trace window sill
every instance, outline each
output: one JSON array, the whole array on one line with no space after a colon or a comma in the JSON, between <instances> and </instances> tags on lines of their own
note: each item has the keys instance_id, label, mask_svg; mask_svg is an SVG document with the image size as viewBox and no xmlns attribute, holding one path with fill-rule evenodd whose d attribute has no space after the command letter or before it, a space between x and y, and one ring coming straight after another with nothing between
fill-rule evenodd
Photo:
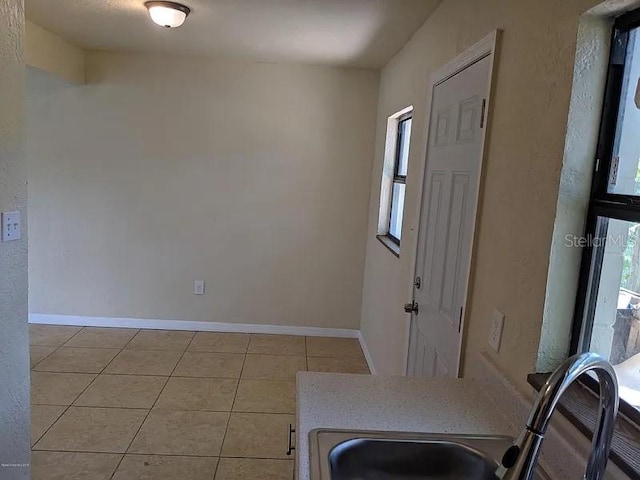
<instances>
[{"instance_id":1,"label":"window sill","mask_svg":"<svg viewBox=\"0 0 640 480\"><path fill-rule=\"evenodd\" d=\"M610 459L626 474L633 478L640 478L640 411L629 405L621 402L620 409L612 443ZM558 408L561 414L581 432L590 439L592 438L596 420L596 413L599 407L599 401L592 389L597 389L597 381L586 375L577 383L572 385L561 399ZM530 374L527 380L538 392L541 388L550 374Z\"/></svg>"},{"instance_id":2,"label":"window sill","mask_svg":"<svg viewBox=\"0 0 640 480\"><path fill-rule=\"evenodd\" d=\"M376 238L392 253L397 257L399 257L400 253L400 246L388 237L389 236L383 235L377 235Z\"/></svg>"}]
</instances>

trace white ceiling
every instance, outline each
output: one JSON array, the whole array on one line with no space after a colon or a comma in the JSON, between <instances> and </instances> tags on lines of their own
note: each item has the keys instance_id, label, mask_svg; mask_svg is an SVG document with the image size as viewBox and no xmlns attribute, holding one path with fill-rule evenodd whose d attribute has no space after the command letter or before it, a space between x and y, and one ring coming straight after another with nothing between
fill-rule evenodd
<instances>
[{"instance_id":1,"label":"white ceiling","mask_svg":"<svg viewBox=\"0 0 640 480\"><path fill-rule=\"evenodd\" d=\"M150 22L143 0L26 0L27 18L85 49L117 50L195 54L273 62L299 62L375 68L384 66L431 14L440 0L185 0L181 2L192 8L192 13L183 27L169 31Z\"/></svg>"}]
</instances>

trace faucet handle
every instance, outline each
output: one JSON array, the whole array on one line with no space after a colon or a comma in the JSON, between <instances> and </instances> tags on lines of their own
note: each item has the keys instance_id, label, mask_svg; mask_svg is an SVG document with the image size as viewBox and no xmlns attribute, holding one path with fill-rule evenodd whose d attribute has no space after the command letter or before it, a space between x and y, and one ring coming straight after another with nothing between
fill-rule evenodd
<instances>
[{"instance_id":1,"label":"faucet handle","mask_svg":"<svg viewBox=\"0 0 640 480\"><path fill-rule=\"evenodd\" d=\"M512 446L507 449L502 459L502 466L496 472L496 477L506 480L532 480L534 477L538 456L544 436L533 431L527 426Z\"/></svg>"},{"instance_id":2,"label":"faucet handle","mask_svg":"<svg viewBox=\"0 0 640 480\"><path fill-rule=\"evenodd\" d=\"M520 454L520 447L517 445L512 445L504 454L501 462L503 467L507 468L507 469L511 468L515 465Z\"/></svg>"}]
</instances>

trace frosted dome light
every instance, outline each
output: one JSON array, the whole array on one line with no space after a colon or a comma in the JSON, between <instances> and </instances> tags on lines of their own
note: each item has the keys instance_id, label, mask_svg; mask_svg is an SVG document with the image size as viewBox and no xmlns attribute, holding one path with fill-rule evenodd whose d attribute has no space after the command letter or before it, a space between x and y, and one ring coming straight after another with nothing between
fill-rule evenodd
<instances>
[{"instance_id":1,"label":"frosted dome light","mask_svg":"<svg viewBox=\"0 0 640 480\"><path fill-rule=\"evenodd\" d=\"M170 28L176 28L182 26L190 12L190 8L184 5L178 3L167 1L150 1L145 4L154 23L163 27Z\"/></svg>"}]
</instances>

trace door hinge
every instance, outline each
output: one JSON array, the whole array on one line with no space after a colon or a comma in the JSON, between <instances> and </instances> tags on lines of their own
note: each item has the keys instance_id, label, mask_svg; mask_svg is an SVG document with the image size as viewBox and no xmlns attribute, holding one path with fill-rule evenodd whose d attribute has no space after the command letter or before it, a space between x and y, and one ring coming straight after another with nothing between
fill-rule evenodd
<instances>
[{"instance_id":1,"label":"door hinge","mask_svg":"<svg viewBox=\"0 0 640 480\"><path fill-rule=\"evenodd\" d=\"M461 327L463 316L463 307L460 307L459 324L458 333L461 333Z\"/></svg>"},{"instance_id":2,"label":"door hinge","mask_svg":"<svg viewBox=\"0 0 640 480\"><path fill-rule=\"evenodd\" d=\"M485 118L486 103L486 99L483 99L482 103L481 116L480 128L484 128Z\"/></svg>"},{"instance_id":3,"label":"door hinge","mask_svg":"<svg viewBox=\"0 0 640 480\"><path fill-rule=\"evenodd\" d=\"M286 456L291 456L293 452L296 448L297 447L293 446L293 442L292 440L293 436L292 434L296 432L296 429L294 429L292 424L289 424L289 432L288 437L289 439L288 444L288 448L286 452Z\"/></svg>"}]
</instances>

